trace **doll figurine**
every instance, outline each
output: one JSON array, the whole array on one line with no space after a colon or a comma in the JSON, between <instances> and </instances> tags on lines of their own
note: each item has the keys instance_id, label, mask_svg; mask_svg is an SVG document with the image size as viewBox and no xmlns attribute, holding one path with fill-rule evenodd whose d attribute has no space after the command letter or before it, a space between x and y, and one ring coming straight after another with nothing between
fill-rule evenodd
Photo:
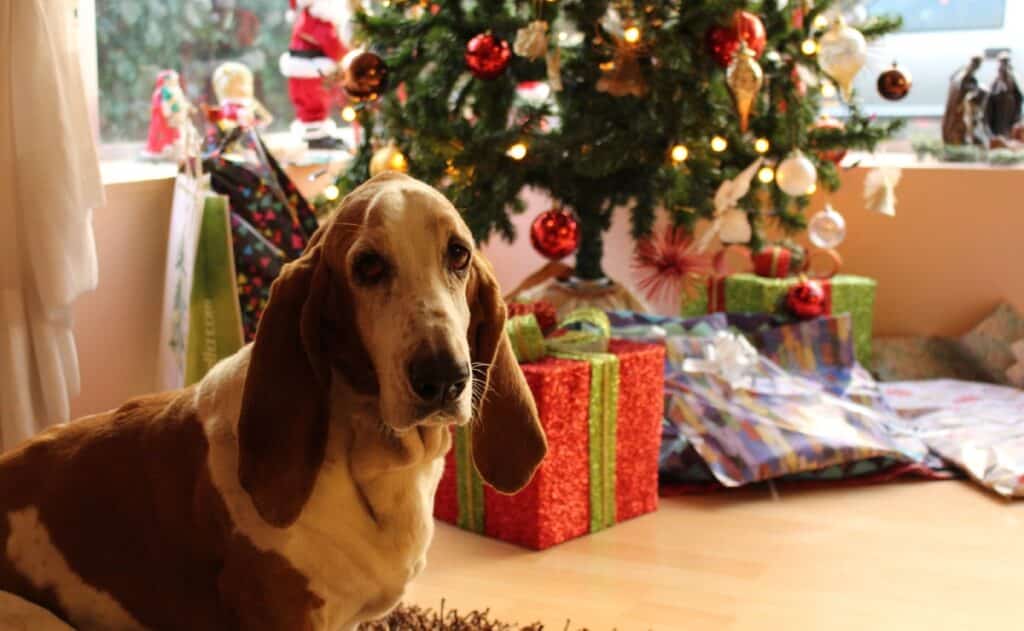
<instances>
[{"instance_id":1,"label":"doll figurine","mask_svg":"<svg viewBox=\"0 0 1024 631\"><path fill-rule=\"evenodd\" d=\"M329 114L336 101L326 84L340 72L339 64L348 51L345 41L349 36L352 8L349 0L290 0L293 23L289 49L279 59L280 72L288 79L289 96L295 109L296 118L291 130L315 149L336 149L345 146L336 136L336 125Z\"/></svg>"},{"instance_id":2,"label":"doll figurine","mask_svg":"<svg viewBox=\"0 0 1024 631\"><path fill-rule=\"evenodd\" d=\"M263 128L270 125L273 120L272 114L254 97L254 79L252 71L242 63L230 61L222 64L215 70L212 79L213 88L218 101L220 113L220 123L223 128L232 128L236 126Z\"/></svg>"},{"instance_id":3,"label":"doll figurine","mask_svg":"<svg viewBox=\"0 0 1024 631\"><path fill-rule=\"evenodd\" d=\"M999 67L996 78L991 85L986 110L986 120L993 135L1010 138L1014 127L1021 121L1022 103L1022 93L1012 67L1010 58L1008 53L1002 53L999 58Z\"/></svg>"},{"instance_id":4,"label":"doll figurine","mask_svg":"<svg viewBox=\"0 0 1024 631\"><path fill-rule=\"evenodd\" d=\"M973 116L965 115L964 108L968 96L975 90L980 87L976 74L981 66L983 59L980 55L971 58L967 65L957 70L951 78L947 98L942 124L942 134L943 142L948 145L963 145L971 142L968 137L968 120L973 120Z\"/></svg>"},{"instance_id":5,"label":"doll figurine","mask_svg":"<svg viewBox=\"0 0 1024 631\"><path fill-rule=\"evenodd\" d=\"M183 129L188 120L191 108L181 87L178 72L171 70L163 70L158 74L151 100L151 119L146 147L143 151L143 155L148 158L166 158L170 154L179 152Z\"/></svg>"}]
</instances>

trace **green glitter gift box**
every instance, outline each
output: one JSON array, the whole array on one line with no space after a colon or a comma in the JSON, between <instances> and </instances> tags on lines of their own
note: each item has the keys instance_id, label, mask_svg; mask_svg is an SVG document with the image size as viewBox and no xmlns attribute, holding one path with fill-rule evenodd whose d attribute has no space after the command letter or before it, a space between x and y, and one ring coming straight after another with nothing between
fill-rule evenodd
<instances>
[{"instance_id":1,"label":"green glitter gift box","mask_svg":"<svg viewBox=\"0 0 1024 631\"><path fill-rule=\"evenodd\" d=\"M683 299L682 316L687 317L716 312L751 313L772 313L785 314L785 296L790 287L799 282L799 277L769 278L747 273L710 277L707 282L693 297ZM850 275L838 275L832 278L820 281L826 292L827 314L834 315L849 313L853 320L856 355L862 365L870 366L871 354L873 312L877 282L873 279Z\"/></svg>"}]
</instances>

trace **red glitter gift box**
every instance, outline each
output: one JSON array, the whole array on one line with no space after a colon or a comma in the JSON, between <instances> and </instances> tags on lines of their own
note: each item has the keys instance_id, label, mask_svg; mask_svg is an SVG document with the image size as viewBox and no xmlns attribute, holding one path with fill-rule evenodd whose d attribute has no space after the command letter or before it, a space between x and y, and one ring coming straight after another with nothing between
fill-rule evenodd
<instances>
[{"instance_id":1,"label":"red glitter gift box","mask_svg":"<svg viewBox=\"0 0 1024 631\"><path fill-rule=\"evenodd\" d=\"M463 428L456 429L453 449L449 452L435 500L435 517L466 529L535 549L543 549L655 510L658 496L658 457L663 409L664 347L613 339L606 353L583 354L577 359L547 357L520 365L536 401L549 444L548 455L529 485L515 496L503 495L482 484L471 462L468 437ZM610 379L596 379L595 370L607 374Z\"/></svg>"}]
</instances>

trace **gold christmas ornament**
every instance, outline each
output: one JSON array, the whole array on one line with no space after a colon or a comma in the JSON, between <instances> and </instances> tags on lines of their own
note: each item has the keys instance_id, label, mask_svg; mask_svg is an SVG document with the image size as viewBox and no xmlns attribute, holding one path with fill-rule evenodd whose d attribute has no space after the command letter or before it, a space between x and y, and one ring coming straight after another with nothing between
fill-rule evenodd
<instances>
[{"instance_id":1,"label":"gold christmas ornament","mask_svg":"<svg viewBox=\"0 0 1024 631\"><path fill-rule=\"evenodd\" d=\"M747 46L745 42L741 42L741 46L728 68L726 78L727 84L732 94L740 120L740 130L746 133L749 123L749 118L758 94L763 84L763 71L755 59L755 53Z\"/></svg>"},{"instance_id":2,"label":"gold christmas ornament","mask_svg":"<svg viewBox=\"0 0 1024 631\"><path fill-rule=\"evenodd\" d=\"M515 54L533 61L546 55L548 48L548 38L547 33L549 25L546 21L540 20L531 21L526 27L518 29L513 47Z\"/></svg>"},{"instance_id":3,"label":"gold christmas ornament","mask_svg":"<svg viewBox=\"0 0 1024 631\"><path fill-rule=\"evenodd\" d=\"M601 65L602 75L596 85L596 90L618 97L630 95L638 97L642 97L646 95L648 87L642 72L636 52L623 45L617 48L614 60Z\"/></svg>"},{"instance_id":4,"label":"gold christmas ornament","mask_svg":"<svg viewBox=\"0 0 1024 631\"><path fill-rule=\"evenodd\" d=\"M408 163L406 158L393 141L382 148L377 150L371 158L369 168L371 176L375 176L386 171L394 171L404 173L408 172Z\"/></svg>"},{"instance_id":5,"label":"gold christmas ornament","mask_svg":"<svg viewBox=\"0 0 1024 631\"><path fill-rule=\"evenodd\" d=\"M836 82L845 101L851 101L854 79L863 67L867 59L867 44L863 35L854 28L848 26L843 18L839 17L822 37L819 44L818 57L819 66Z\"/></svg>"}]
</instances>

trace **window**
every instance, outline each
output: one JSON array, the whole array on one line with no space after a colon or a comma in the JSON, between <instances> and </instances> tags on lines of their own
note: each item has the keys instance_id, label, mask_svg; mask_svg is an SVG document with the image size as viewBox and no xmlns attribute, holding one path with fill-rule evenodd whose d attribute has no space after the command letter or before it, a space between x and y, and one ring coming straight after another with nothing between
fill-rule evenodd
<instances>
[{"instance_id":1,"label":"window","mask_svg":"<svg viewBox=\"0 0 1024 631\"><path fill-rule=\"evenodd\" d=\"M886 14L897 14L903 16L904 23L903 32L916 32L962 30L991 29L1001 28L1004 24L1006 0L873 0L866 3L869 13L873 15Z\"/></svg>"},{"instance_id":2,"label":"window","mask_svg":"<svg viewBox=\"0 0 1024 631\"><path fill-rule=\"evenodd\" d=\"M290 30L286 18L287 0L95 0L100 135L108 158L118 145L136 147L147 135L150 118L150 103L158 73L166 69L177 70L186 96L196 106L216 103L210 80L216 67L226 61L241 61L253 71L256 97L276 116L274 128L284 128L292 113L285 80L278 70L278 57L287 48Z\"/></svg>"}]
</instances>

